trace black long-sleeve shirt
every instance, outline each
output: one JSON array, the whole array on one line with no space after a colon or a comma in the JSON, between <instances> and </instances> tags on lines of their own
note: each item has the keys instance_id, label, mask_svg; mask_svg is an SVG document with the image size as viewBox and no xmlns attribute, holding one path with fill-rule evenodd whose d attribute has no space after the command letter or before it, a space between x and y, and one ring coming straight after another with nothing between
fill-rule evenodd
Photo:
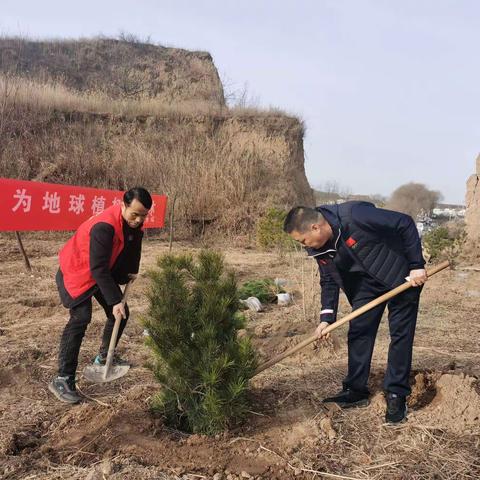
<instances>
[{"instance_id":1,"label":"black long-sleeve shirt","mask_svg":"<svg viewBox=\"0 0 480 480\"><path fill-rule=\"evenodd\" d=\"M90 231L90 268L92 276L106 301L109 305L113 305L121 301L122 295L118 287L119 284L125 284L129 281L128 273L138 274L141 252L141 244L143 236L143 230L132 228L123 220L124 247L111 269L110 268L110 261L113 247L114 235L114 229L112 225L102 222L96 224Z\"/></svg>"}]
</instances>

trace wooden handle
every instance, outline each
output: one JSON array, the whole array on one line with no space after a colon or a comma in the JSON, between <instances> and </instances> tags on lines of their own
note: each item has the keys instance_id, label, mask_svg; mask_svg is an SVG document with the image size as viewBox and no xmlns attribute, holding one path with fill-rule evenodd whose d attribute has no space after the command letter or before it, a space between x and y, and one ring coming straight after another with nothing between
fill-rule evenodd
<instances>
[{"instance_id":1,"label":"wooden handle","mask_svg":"<svg viewBox=\"0 0 480 480\"><path fill-rule=\"evenodd\" d=\"M377 306L385 302L404 291L412 287L411 282L407 281L406 282L384 294L352 312L338 321L325 328L324 333L328 333ZM319 338L316 333L309 337L290 349L282 353L270 360L259 366L254 373L254 376L277 363L287 357L295 353ZM451 263L447 260L439 264L427 271L427 276L430 277L449 266Z\"/></svg>"},{"instance_id":2,"label":"wooden handle","mask_svg":"<svg viewBox=\"0 0 480 480\"><path fill-rule=\"evenodd\" d=\"M107 378L113 361L114 352L116 345L117 338L120 325L122 319L120 315L115 317L115 322L114 327L112 332L108 350L107 357L103 374L105 380ZM121 304L125 305L132 281L129 281L125 287L123 294Z\"/></svg>"}]
</instances>

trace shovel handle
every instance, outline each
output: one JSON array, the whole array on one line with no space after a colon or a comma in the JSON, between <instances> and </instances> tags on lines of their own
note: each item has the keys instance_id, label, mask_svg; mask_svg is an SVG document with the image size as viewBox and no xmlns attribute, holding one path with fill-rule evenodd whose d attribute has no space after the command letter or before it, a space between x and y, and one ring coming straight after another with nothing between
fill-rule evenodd
<instances>
[{"instance_id":1,"label":"shovel handle","mask_svg":"<svg viewBox=\"0 0 480 480\"><path fill-rule=\"evenodd\" d=\"M323 331L325 334L330 332L342 325L350 321L377 306L385 302L404 291L408 289L413 285L407 280L406 282L384 294L347 315L340 320L330 325ZM317 334L313 334L295 346L271 359L258 367L254 373L254 376L300 350L318 339ZM427 271L427 277L430 277L435 274L446 268L451 264L448 260L433 267Z\"/></svg>"},{"instance_id":2,"label":"shovel handle","mask_svg":"<svg viewBox=\"0 0 480 480\"><path fill-rule=\"evenodd\" d=\"M113 360L114 352L118 335L119 330L122 318L119 314L115 318L115 322L110 341L105 365L104 374L104 379L107 379ZM132 281L129 281L125 287L122 298L121 303L125 305Z\"/></svg>"}]
</instances>

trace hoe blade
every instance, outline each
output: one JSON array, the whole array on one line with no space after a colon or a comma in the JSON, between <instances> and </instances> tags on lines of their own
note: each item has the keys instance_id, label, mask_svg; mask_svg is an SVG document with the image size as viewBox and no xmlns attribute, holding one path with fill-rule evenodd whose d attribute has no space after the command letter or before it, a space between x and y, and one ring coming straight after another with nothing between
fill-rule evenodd
<instances>
[{"instance_id":1,"label":"hoe blade","mask_svg":"<svg viewBox=\"0 0 480 480\"><path fill-rule=\"evenodd\" d=\"M121 365L111 366L109 370L107 375L105 376L106 371L106 367L101 365L89 365L84 369L83 373L85 378L89 381L95 383L101 383L113 381L126 375L131 366L128 365Z\"/></svg>"}]
</instances>

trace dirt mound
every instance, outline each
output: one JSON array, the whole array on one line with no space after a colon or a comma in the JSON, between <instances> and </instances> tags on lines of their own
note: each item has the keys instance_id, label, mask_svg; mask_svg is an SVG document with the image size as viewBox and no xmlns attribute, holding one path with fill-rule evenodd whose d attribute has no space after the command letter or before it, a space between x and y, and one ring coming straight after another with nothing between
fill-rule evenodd
<instances>
[{"instance_id":1,"label":"dirt mound","mask_svg":"<svg viewBox=\"0 0 480 480\"><path fill-rule=\"evenodd\" d=\"M435 426L436 428L443 429L459 434L480 434L480 397L478 389L478 381L476 378L463 374L446 373L441 375L435 383L435 388L436 392L431 401L425 408L413 414L412 418L419 422Z\"/></svg>"},{"instance_id":2,"label":"dirt mound","mask_svg":"<svg viewBox=\"0 0 480 480\"><path fill-rule=\"evenodd\" d=\"M420 372L416 374L411 394L408 400L409 411L409 421L451 432L457 434L480 434L480 393L478 379L464 374L433 372ZM378 392L373 397L371 401L371 408L378 413L384 412L385 406L384 393Z\"/></svg>"}]
</instances>

